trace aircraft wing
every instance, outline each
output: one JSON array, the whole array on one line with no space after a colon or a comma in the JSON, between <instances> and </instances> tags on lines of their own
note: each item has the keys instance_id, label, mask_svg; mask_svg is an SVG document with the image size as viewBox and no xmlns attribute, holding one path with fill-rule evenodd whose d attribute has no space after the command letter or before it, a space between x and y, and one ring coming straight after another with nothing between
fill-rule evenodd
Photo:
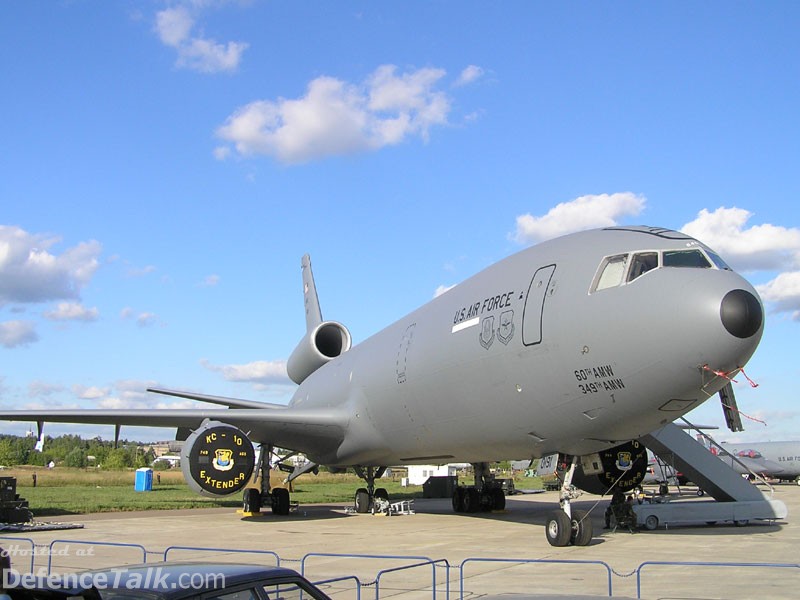
<instances>
[{"instance_id":1,"label":"aircraft wing","mask_svg":"<svg viewBox=\"0 0 800 600\"><path fill-rule=\"evenodd\" d=\"M222 405L232 408L279 409L284 409L288 408L286 405L219 396L210 395L184 391L159 388L147 388L148 392L194 400Z\"/></svg>"},{"instance_id":2,"label":"aircraft wing","mask_svg":"<svg viewBox=\"0 0 800 600\"><path fill-rule=\"evenodd\" d=\"M154 410L104 409L36 410L0 411L0 420L18 421L99 424L196 429L207 419L224 422L240 428L255 443L267 442L284 448L312 453L335 448L341 443L349 417L345 413L332 410L300 410L288 408L275 409L267 408L233 408L229 409L162 409Z\"/></svg>"}]
</instances>

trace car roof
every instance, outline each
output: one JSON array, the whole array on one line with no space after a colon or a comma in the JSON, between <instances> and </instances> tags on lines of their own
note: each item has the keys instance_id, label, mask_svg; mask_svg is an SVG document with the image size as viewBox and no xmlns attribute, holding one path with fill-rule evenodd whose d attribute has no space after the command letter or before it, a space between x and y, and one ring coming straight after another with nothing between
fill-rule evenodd
<instances>
[{"instance_id":1,"label":"car roof","mask_svg":"<svg viewBox=\"0 0 800 600\"><path fill-rule=\"evenodd\" d=\"M175 599L238 587L257 582L275 582L298 581L303 578L293 569L248 564L207 562L156 563L129 565L92 570L79 573L62 575L64 586L48 582L44 589L57 590L68 595L83 595L87 597L113 598L124 597ZM92 591L88 596L85 592Z\"/></svg>"}]
</instances>

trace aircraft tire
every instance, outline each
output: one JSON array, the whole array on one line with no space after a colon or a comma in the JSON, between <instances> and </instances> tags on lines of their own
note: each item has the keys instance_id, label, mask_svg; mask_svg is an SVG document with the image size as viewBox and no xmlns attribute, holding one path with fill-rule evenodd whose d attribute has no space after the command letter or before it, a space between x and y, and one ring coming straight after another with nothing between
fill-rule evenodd
<instances>
[{"instance_id":1,"label":"aircraft tire","mask_svg":"<svg viewBox=\"0 0 800 600\"><path fill-rule=\"evenodd\" d=\"M354 503L356 512L362 514L369 512L370 504L368 491L364 488L358 488L355 493Z\"/></svg>"},{"instance_id":2,"label":"aircraft tire","mask_svg":"<svg viewBox=\"0 0 800 600\"><path fill-rule=\"evenodd\" d=\"M463 512L468 513L476 513L480 508L480 496L478 492L475 488L465 488L463 494Z\"/></svg>"},{"instance_id":3,"label":"aircraft tire","mask_svg":"<svg viewBox=\"0 0 800 600\"><path fill-rule=\"evenodd\" d=\"M290 499L289 490L282 488L277 488L272 490L272 512L276 515L288 515L290 511Z\"/></svg>"},{"instance_id":4,"label":"aircraft tire","mask_svg":"<svg viewBox=\"0 0 800 600\"><path fill-rule=\"evenodd\" d=\"M374 498L378 499L379 498L387 501L389 500L389 496L388 491L384 488L377 488L374 493Z\"/></svg>"},{"instance_id":5,"label":"aircraft tire","mask_svg":"<svg viewBox=\"0 0 800 600\"><path fill-rule=\"evenodd\" d=\"M502 489L498 488L494 488L490 491L491 497L491 510L501 511L505 509L506 503L506 499Z\"/></svg>"},{"instance_id":6,"label":"aircraft tire","mask_svg":"<svg viewBox=\"0 0 800 600\"><path fill-rule=\"evenodd\" d=\"M551 546L559 547L563 547L568 545L570 541L572 530L570 520L564 511L559 509L551 512L546 522L546 526L545 530L547 539Z\"/></svg>"},{"instance_id":7,"label":"aircraft tire","mask_svg":"<svg viewBox=\"0 0 800 600\"><path fill-rule=\"evenodd\" d=\"M455 513L459 513L463 512L463 502L464 488L460 487L456 487L453 491L452 500L452 506Z\"/></svg>"},{"instance_id":8,"label":"aircraft tire","mask_svg":"<svg viewBox=\"0 0 800 600\"><path fill-rule=\"evenodd\" d=\"M587 512L582 510L572 510L570 543L576 546L588 546L593 536L593 524Z\"/></svg>"},{"instance_id":9,"label":"aircraft tire","mask_svg":"<svg viewBox=\"0 0 800 600\"><path fill-rule=\"evenodd\" d=\"M260 512L261 506L261 499L260 490L253 488L245 488L243 496L243 512L256 513Z\"/></svg>"}]
</instances>

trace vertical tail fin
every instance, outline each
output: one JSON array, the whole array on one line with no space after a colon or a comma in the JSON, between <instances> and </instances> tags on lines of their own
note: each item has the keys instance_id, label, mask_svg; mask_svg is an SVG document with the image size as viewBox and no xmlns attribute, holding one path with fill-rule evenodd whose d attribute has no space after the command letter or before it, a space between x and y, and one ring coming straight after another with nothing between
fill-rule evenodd
<instances>
[{"instance_id":1,"label":"vertical tail fin","mask_svg":"<svg viewBox=\"0 0 800 600\"><path fill-rule=\"evenodd\" d=\"M304 300L306 319L307 331L311 331L323 321L311 265L310 254L305 254L301 260Z\"/></svg>"},{"instance_id":2,"label":"vertical tail fin","mask_svg":"<svg viewBox=\"0 0 800 600\"><path fill-rule=\"evenodd\" d=\"M311 267L310 255L306 254L301 258L302 277L307 330L305 335L287 361L287 373L294 382L300 384L313 372L350 349L352 342L349 331L340 323L332 321L323 321L316 288Z\"/></svg>"}]
</instances>

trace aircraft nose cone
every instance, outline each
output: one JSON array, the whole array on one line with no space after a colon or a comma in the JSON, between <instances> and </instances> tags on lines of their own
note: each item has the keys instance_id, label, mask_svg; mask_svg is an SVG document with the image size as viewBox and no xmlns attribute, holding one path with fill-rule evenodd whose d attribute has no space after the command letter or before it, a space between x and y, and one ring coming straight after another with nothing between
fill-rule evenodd
<instances>
[{"instance_id":1,"label":"aircraft nose cone","mask_svg":"<svg viewBox=\"0 0 800 600\"><path fill-rule=\"evenodd\" d=\"M760 301L751 293L742 289L736 289L727 293L721 302L720 313L721 320L725 328L731 335L743 339L751 337L760 329L763 319L763 312Z\"/></svg>"}]
</instances>

